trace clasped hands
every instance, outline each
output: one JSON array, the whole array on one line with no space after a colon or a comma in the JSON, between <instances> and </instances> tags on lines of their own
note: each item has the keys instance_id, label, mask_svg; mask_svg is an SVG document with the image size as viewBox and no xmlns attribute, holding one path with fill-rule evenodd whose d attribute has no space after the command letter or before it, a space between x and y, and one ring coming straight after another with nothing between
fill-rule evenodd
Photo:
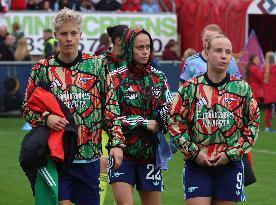
<instances>
[{"instance_id":1,"label":"clasped hands","mask_svg":"<svg viewBox=\"0 0 276 205\"><path fill-rule=\"evenodd\" d=\"M230 161L227 156L225 152L221 152L216 155L213 159L211 159L203 152L201 150L195 159L195 162L200 165L203 166L213 166L215 167L225 165L229 163Z\"/></svg>"}]
</instances>

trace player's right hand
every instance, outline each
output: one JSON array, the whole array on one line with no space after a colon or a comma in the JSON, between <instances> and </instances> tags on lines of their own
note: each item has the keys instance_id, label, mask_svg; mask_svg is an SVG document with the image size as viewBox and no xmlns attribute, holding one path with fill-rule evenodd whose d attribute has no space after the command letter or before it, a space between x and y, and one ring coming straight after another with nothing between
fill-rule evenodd
<instances>
[{"instance_id":1,"label":"player's right hand","mask_svg":"<svg viewBox=\"0 0 276 205\"><path fill-rule=\"evenodd\" d=\"M214 166L220 166L228 164L230 161L227 156L225 152L220 152L222 153L218 153L216 157L214 158L215 164L214 162Z\"/></svg>"},{"instance_id":2,"label":"player's right hand","mask_svg":"<svg viewBox=\"0 0 276 205\"><path fill-rule=\"evenodd\" d=\"M114 158L113 159L113 162L109 164L109 168L116 169L117 169L121 166L123 158L123 152L122 148L118 147L114 147L110 149L110 154L109 152L110 157Z\"/></svg>"},{"instance_id":3,"label":"player's right hand","mask_svg":"<svg viewBox=\"0 0 276 205\"><path fill-rule=\"evenodd\" d=\"M52 114L50 114L47 119L47 122L46 123L49 128L55 131L59 131L65 128L68 123L69 125L69 123L66 119L56 115Z\"/></svg>"},{"instance_id":4,"label":"player's right hand","mask_svg":"<svg viewBox=\"0 0 276 205\"><path fill-rule=\"evenodd\" d=\"M204 153L201 151L200 151L195 160L196 163L202 166L213 166L213 165L209 160L208 156Z\"/></svg>"}]
</instances>

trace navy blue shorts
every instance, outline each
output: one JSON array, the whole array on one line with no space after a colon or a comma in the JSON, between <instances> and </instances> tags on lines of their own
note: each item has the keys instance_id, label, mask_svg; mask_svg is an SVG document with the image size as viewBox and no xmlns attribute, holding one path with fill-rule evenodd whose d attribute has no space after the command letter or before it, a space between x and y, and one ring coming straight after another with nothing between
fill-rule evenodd
<instances>
[{"instance_id":1,"label":"navy blue shorts","mask_svg":"<svg viewBox=\"0 0 276 205\"><path fill-rule=\"evenodd\" d=\"M133 186L133 188L136 184L136 189L139 191L163 191L163 183L162 174L160 169L155 169L155 168L154 164L138 164L132 161L128 160L123 160L122 164L119 168L115 170L109 169L108 172L108 176L109 182L110 184L114 182L124 182L129 184Z\"/></svg>"},{"instance_id":2,"label":"navy blue shorts","mask_svg":"<svg viewBox=\"0 0 276 205\"><path fill-rule=\"evenodd\" d=\"M184 197L187 199L197 197L210 197L214 198L218 200L233 201L245 201L244 188L244 172L243 165L242 161L231 162L226 165L218 167L204 167L197 164L193 161L186 161L184 170L183 171L183 183Z\"/></svg>"},{"instance_id":3,"label":"navy blue shorts","mask_svg":"<svg viewBox=\"0 0 276 205\"><path fill-rule=\"evenodd\" d=\"M59 177L58 191L59 193L59 201L65 200L69 200L74 203L78 204L87 205L100 205L99 188L100 161L98 160L93 162L87 163L74 163L63 176Z\"/></svg>"}]
</instances>

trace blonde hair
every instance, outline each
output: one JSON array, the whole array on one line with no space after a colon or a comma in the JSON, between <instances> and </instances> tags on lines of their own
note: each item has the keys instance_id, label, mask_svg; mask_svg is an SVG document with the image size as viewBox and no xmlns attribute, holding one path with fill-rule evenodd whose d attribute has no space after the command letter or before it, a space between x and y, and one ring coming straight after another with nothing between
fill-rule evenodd
<instances>
[{"instance_id":1,"label":"blonde hair","mask_svg":"<svg viewBox=\"0 0 276 205\"><path fill-rule=\"evenodd\" d=\"M61 9L57 14L54 19L54 27L55 31L58 31L63 23L70 22L74 23L79 25L79 29L81 29L82 17L81 19L80 13L73 10L69 9L65 7L66 8Z\"/></svg>"},{"instance_id":2,"label":"blonde hair","mask_svg":"<svg viewBox=\"0 0 276 205\"><path fill-rule=\"evenodd\" d=\"M15 60L17 61L21 61L25 60L25 57L29 56L29 50L28 52L27 42L25 37L21 37L18 41L18 42L14 55Z\"/></svg>"},{"instance_id":3,"label":"blonde hair","mask_svg":"<svg viewBox=\"0 0 276 205\"><path fill-rule=\"evenodd\" d=\"M265 55L265 62L271 64L275 64L274 52L270 51L268 51Z\"/></svg>"},{"instance_id":4,"label":"blonde hair","mask_svg":"<svg viewBox=\"0 0 276 205\"><path fill-rule=\"evenodd\" d=\"M231 42L228 37L224 36L226 35L218 34L220 35L215 35L210 38L207 42L205 49L206 51L210 50L211 44L211 43L214 39L223 38L228 39L230 43L231 43Z\"/></svg>"},{"instance_id":5,"label":"blonde hair","mask_svg":"<svg viewBox=\"0 0 276 205\"><path fill-rule=\"evenodd\" d=\"M270 64L275 64L274 53L272 51L268 51L267 53L266 51L265 58L265 64L264 79L264 83L268 83L270 79Z\"/></svg>"},{"instance_id":6,"label":"blonde hair","mask_svg":"<svg viewBox=\"0 0 276 205\"><path fill-rule=\"evenodd\" d=\"M203 38L204 33L208 30L209 31L215 31L219 33L219 34L223 34L223 33L219 25L215 24L210 24L206 26L205 27L202 32L201 34L201 38Z\"/></svg>"}]
</instances>

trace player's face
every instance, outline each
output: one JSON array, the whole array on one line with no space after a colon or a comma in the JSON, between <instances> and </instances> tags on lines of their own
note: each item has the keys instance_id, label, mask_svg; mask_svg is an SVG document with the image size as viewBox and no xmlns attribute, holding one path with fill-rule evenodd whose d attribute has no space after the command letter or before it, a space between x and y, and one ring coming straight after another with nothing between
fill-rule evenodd
<instances>
[{"instance_id":1,"label":"player's face","mask_svg":"<svg viewBox=\"0 0 276 205\"><path fill-rule=\"evenodd\" d=\"M145 65L148 62L151 50L150 39L148 35L144 33L140 33L135 37L133 47L133 57L135 62L141 65Z\"/></svg>"},{"instance_id":2,"label":"player's face","mask_svg":"<svg viewBox=\"0 0 276 205\"><path fill-rule=\"evenodd\" d=\"M212 36L217 35L220 33L216 31L206 30L203 35L202 37L203 49L205 49L205 45L206 46L208 41Z\"/></svg>"},{"instance_id":3,"label":"player's face","mask_svg":"<svg viewBox=\"0 0 276 205\"><path fill-rule=\"evenodd\" d=\"M71 22L66 22L60 26L59 30L55 32L55 36L58 41L59 46L60 50L60 53L67 56L74 55L78 52L78 47L81 35L80 28L79 30L79 25L76 24Z\"/></svg>"},{"instance_id":4,"label":"player's face","mask_svg":"<svg viewBox=\"0 0 276 205\"><path fill-rule=\"evenodd\" d=\"M232 47L231 43L228 39L224 38L216 38L211 41L210 49L206 52L208 64L208 69L209 69L213 71L221 73L222 72L226 72L228 65L232 56Z\"/></svg>"}]
</instances>

